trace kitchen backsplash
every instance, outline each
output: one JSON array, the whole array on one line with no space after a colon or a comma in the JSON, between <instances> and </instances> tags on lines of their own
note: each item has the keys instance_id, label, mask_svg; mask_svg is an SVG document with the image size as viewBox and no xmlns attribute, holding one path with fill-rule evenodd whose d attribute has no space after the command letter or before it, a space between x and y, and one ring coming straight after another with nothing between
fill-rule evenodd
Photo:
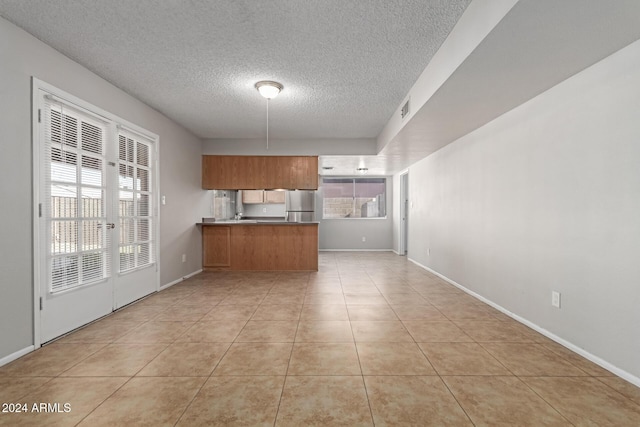
<instances>
[{"instance_id":1,"label":"kitchen backsplash","mask_svg":"<svg viewBox=\"0 0 640 427\"><path fill-rule=\"evenodd\" d=\"M243 207L243 213L242 211L244 217L285 217L285 203L282 204L244 204Z\"/></svg>"},{"instance_id":2,"label":"kitchen backsplash","mask_svg":"<svg viewBox=\"0 0 640 427\"><path fill-rule=\"evenodd\" d=\"M280 217L284 218L285 214L285 204L275 204L271 203L267 204L243 204L241 194L236 190L211 190L212 196L212 209L213 217L217 219L233 219L238 212L242 213L244 217Z\"/></svg>"}]
</instances>

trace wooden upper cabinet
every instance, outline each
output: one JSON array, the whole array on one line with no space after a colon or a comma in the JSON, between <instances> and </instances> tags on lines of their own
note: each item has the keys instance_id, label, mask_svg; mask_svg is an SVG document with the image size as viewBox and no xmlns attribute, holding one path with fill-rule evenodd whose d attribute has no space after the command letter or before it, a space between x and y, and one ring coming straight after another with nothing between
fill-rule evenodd
<instances>
[{"instance_id":1,"label":"wooden upper cabinet","mask_svg":"<svg viewBox=\"0 0 640 427\"><path fill-rule=\"evenodd\" d=\"M297 168L298 172L296 175L297 184L296 189L318 189L318 161L317 157L298 157L298 164Z\"/></svg>"},{"instance_id":2,"label":"wooden upper cabinet","mask_svg":"<svg viewBox=\"0 0 640 427\"><path fill-rule=\"evenodd\" d=\"M318 156L224 156L204 155L202 169L202 188L207 189L303 189L315 190L318 186Z\"/></svg>"},{"instance_id":3,"label":"wooden upper cabinet","mask_svg":"<svg viewBox=\"0 0 640 427\"><path fill-rule=\"evenodd\" d=\"M230 157L222 156L202 156L202 187L205 189L232 189L233 184L232 179L234 175L233 162Z\"/></svg>"}]
</instances>

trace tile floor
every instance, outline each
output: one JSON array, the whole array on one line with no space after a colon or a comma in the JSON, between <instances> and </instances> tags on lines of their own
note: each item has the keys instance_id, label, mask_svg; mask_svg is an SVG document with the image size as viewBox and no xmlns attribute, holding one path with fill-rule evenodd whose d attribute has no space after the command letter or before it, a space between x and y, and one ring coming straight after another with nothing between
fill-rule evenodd
<instances>
[{"instance_id":1,"label":"tile floor","mask_svg":"<svg viewBox=\"0 0 640 427\"><path fill-rule=\"evenodd\" d=\"M390 253L321 253L319 273L248 273L206 272L138 302L0 368L0 403L70 403L70 413L0 413L0 425L162 426L233 425L323 426L444 425L587 425L640 426L640 390L462 292L402 258Z\"/></svg>"}]
</instances>

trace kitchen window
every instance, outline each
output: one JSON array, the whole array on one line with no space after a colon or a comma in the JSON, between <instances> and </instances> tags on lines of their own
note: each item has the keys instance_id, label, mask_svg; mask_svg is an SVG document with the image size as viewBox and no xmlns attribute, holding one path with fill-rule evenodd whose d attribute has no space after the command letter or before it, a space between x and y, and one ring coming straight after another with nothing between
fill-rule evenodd
<instances>
[{"instance_id":1,"label":"kitchen window","mask_svg":"<svg viewBox=\"0 0 640 427\"><path fill-rule=\"evenodd\" d=\"M332 177L330 178L323 178L321 187L323 206L323 219L354 218L382 218L386 217L386 178Z\"/></svg>"}]
</instances>

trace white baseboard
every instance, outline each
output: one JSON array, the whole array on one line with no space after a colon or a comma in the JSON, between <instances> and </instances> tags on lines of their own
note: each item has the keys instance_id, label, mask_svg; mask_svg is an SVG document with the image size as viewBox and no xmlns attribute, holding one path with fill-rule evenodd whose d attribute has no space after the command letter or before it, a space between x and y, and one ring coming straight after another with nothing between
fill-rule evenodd
<instances>
[{"instance_id":1,"label":"white baseboard","mask_svg":"<svg viewBox=\"0 0 640 427\"><path fill-rule=\"evenodd\" d=\"M161 291L169 288L170 287L183 281L202 272L203 270L204 269L199 269L182 277L178 279L168 283L160 287L159 291Z\"/></svg>"},{"instance_id":2,"label":"white baseboard","mask_svg":"<svg viewBox=\"0 0 640 427\"><path fill-rule=\"evenodd\" d=\"M36 346L32 345L17 351L0 359L0 366L3 366L35 350L35 347Z\"/></svg>"},{"instance_id":3,"label":"white baseboard","mask_svg":"<svg viewBox=\"0 0 640 427\"><path fill-rule=\"evenodd\" d=\"M393 250L391 249L319 249L320 252L393 252Z\"/></svg>"},{"instance_id":4,"label":"white baseboard","mask_svg":"<svg viewBox=\"0 0 640 427\"><path fill-rule=\"evenodd\" d=\"M183 279L187 279L196 275L204 271L202 270L204 269L199 269L183 277Z\"/></svg>"},{"instance_id":5,"label":"white baseboard","mask_svg":"<svg viewBox=\"0 0 640 427\"><path fill-rule=\"evenodd\" d=\"M560 337L532 322L510 311L477 293L432 269L410 258L407 259L412 263L436 275L456 287L468 294L498 310L504 314L525 325L552 340L578 354L607 370L633 384L640 387L640 378L624 370Z\"/></svg>"}]
</instances>

